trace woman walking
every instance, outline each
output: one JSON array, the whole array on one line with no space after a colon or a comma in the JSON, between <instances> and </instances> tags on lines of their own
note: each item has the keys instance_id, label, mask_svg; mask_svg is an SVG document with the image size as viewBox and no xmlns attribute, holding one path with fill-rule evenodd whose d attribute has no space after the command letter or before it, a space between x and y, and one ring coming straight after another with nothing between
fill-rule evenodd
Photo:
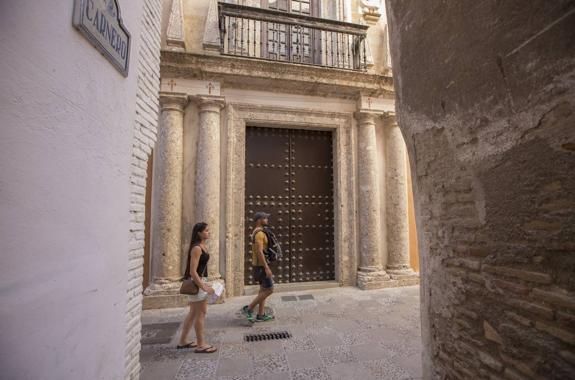
<instances>
[{"instance_id":1,"label":"woman walking","mask_svg":"<svg viewBox=\"0 0 575 380\"><path fill-rule=\"evenodd\" d=\"M207 282L207 266L209 259L209 255L206 249L205 243L210 235L207 223L198 223L193 227L192 240L190 246L184 279L192 278L199 289L197 295L188 295L190 303L190 310L184 322L179 342L178 349L195 348L195 352L200 353L213 353L217 351L216 348L206 343L204 339L204 322L207 311L207 298L209 294L214 294L214 289ZM193 325L194 325L197 343L188 343L187 337Z\"/></svg>"}]
</instances>

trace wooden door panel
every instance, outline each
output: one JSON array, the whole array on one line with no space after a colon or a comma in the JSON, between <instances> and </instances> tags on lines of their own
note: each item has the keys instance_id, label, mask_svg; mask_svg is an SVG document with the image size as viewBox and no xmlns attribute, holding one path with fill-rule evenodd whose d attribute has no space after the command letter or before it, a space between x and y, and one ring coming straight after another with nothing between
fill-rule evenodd
<instances>
[{"instance_id":1,"label":"wooden door panel","mask_svg":"<svg viewBox=\"0 0 575 380\"><path fill-rule=\"evenodd\" d=\"M330 280L335 279L334 266L334 229L332 132L262 128L248 127L246 136L246 284L252 284L251 271L251 244L249 234L253 228L252 217L255 212L264 211L272 214L270 221L282 245L284 256L281 261L272 265L277 283Z\"/></svg>"},{"instance_id":2,"label":"wooden door panel","mask_svg":"<svg viewBox=\"0 0 575 380\"><path fill-rule=\"evenodd\" d=\"M291 195L292 205L292 220L291 231L298 239L292 239L293 253L291 263L292 268L290 280L294 282L326 280L330 280L334 278L333 236L328 233L333 230L333 189L332 132L297 130L292 132L290 142L290 147L292 154L290 162L292 183Z\"/></svg>"},{"instance_id":3,"label":"wooden door panel","mask_svg":"<svg viewBox=\"0 0 575 380\"><path fill-rule=\"evenodd\" d=\"M254 213L260 211L271 213L271 222L283 248L287 252L281 260L270 265L275 274L276 281L280 283L289 281L289 254L290 250L289 229L289 216L290 212L289 201L290 190L289 185L289 130L262 128L250 128L246 132L246 155L245 236L245 255L244 268L245 284L254 284L252 276L251 247L251 233L254 227L253 220Z\"/></svg>"}]
</instances>

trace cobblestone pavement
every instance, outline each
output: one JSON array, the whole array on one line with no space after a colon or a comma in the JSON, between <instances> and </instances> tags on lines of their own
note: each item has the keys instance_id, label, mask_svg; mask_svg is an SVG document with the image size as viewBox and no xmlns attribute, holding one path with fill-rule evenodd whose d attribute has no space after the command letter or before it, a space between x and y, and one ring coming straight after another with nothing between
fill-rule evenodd
<instances>
[{"instance_id":1,"label":"cobblestone pavement","mask_svg":"<svg viewBox=\"0 0 575 380\"><path fill-rule=\"evenodd\" d=\"M143 332L141 358L142 366L141 380L181 380L202 379L234 380L263 379L267 380L340 379L421 379L421 349L419 306L419 286L366 291L353 288L342 288L273 294L269 303L277 319L272 322L250 324L238 312L252 297L238 297L227 300L222 305L209 305L206 331L207 341L220 349L214 354L197 354L190 350L175 350L180 327L187 309L150 310L143 313ZM287 331L293 336L289 339L248 342L244 341L245 334L276 332ZM190 340L195 339L191 331Z\"/></svg>"}]
</instances>

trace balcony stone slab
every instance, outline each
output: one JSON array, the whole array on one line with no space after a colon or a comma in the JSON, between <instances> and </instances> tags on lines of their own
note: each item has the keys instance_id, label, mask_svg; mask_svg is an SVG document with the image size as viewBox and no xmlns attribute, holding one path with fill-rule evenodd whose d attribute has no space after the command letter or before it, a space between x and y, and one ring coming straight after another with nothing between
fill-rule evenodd
<instances>
[{"instance_id":1,"label":"balcony stone slab","mask_svg":"<svg viewBox=\"0 0 575 380\"><path fill-rule=\"evenodd\" d=\"M267 61L242 57L162 51L161 77L221 81L223 88L239 88L247 90L262 90L275 92L335 97L349 99L356 99L359 95L382 98L394 99L392 77L373 73L322 67L277 61Z\"/></svg>"}]
</instances>

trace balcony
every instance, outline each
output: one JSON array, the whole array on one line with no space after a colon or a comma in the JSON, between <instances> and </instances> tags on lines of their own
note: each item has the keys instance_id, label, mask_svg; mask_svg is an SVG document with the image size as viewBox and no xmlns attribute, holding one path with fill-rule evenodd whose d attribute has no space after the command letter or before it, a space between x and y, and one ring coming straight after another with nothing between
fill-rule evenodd
<instances>
[{"instance_id":1,"label":"balcony","mask_svg":"<svg viewBox=\"0 0 575 380\"><path fill-rule=\"evenodd\" d=\"M218 8L220 39L220 50L222 55L316 66L345 70L360 71L367 71L366 36L367 26L306 16L268 9L258 8L225 3L219 3Z\"/></svg>"}]
</instances>

